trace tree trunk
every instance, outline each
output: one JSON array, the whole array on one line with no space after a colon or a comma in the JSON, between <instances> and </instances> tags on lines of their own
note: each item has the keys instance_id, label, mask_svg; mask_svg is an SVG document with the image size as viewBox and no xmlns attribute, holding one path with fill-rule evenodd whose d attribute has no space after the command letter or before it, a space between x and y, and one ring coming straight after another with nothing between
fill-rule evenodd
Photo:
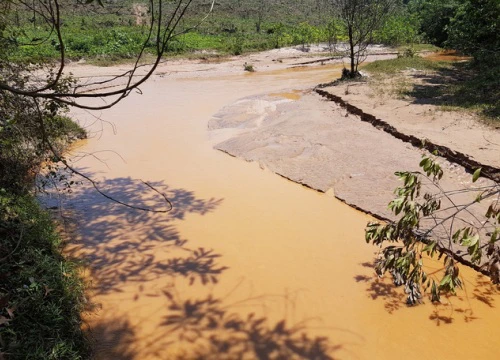
<instances>
[{"instance_id":1,"label":"tree trunk","mask_svg":"<svg viewBox=\"0 0 500 360\"><path fill-rule=\"evenodd\" d=\"M350 77L354 77L355 75L355 59L354 50L353 37L353 33L352 26L350 26L348 27L348 31L350 50L350 58L351 62Z\"/></svg>"}]
</instances>

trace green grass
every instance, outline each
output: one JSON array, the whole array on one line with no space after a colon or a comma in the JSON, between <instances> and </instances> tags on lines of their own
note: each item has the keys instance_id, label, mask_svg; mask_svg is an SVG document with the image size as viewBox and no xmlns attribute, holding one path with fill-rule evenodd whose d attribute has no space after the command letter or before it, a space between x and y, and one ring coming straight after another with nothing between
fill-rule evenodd
<instances>
[{"instance_id":1,"label":"green grass","mask_svg":"<svg viewBox=\"0 0 500 360\"><path fill-rule=\"evenodd\" d=\"M387 60L383 60L375 61L364 66L363 65L363 70L367 71L373 74L394 74L408 69L423 70L438 70L443 68L449 66L448 62L437 61L433 61L417 56L413 57L404 57L393 59Z\"/></svg>"},{"instance_id":2,"label":"green grass","mask_svg":"<svg viewBox=\"0 0 500 360\"><path fill-rule=\"evenodd\" d=\"M83 296L84 286L79 274L78 265L61 256L62 242L56 231L49 214L41 209L33 195L15 196L0 188L0 243L2 258L0 262L0 319L8 321L0 326L0 353L4 353L9 359L84 359L88 353L88 347L81 330L80 313L83 309Z\"/></svg>"},{"instance_id":3,"label":"green grass","mask_svg":"<svg viewBox=\"0 0 500 360\"><path fill-rule=\"evenodd\" d=\"M443 49L437 46L430 44L420 43L416 43L416 44L401 46L397 47L397 50L402 52L403 51L409 47L413 49L413 51L418 52L426 52L430 51L431 52L435 52L442 51Z\"/></svg>"},{"instance_id":4,"label":"green grass","mask_svg":"<svg viewBox=\"0 0 500 360\"><path fill-rule=\"evenodd\" d=\"M291 14L286 10L277 17L268 16L260 25L260 32L256 28L256 19L251 16L240 16L237 9L229 8L215 12L194 31L175 37L170 43L166 52L167 56L182 54L190 55L203 50L214 51L221 55L237 55L248 52L259 51L286 46L313 43L328 40L328 22L320 23L311 18L312 24L308 23L308 19L299 13ZM140 50L147 38L147 26L135 26L135 19L127 9L115 9L117 13L94 13L90 16L83 14L84 7L73 8L70 4L64 13L62 30L64 45L67 59L74 60L85 59L98 64L111 64L134 58ZM44 62L57 61L60 56L60 45L56 36L40 19L36 22L32 22L32 12L21 12L18 19L12 13L3 35L11 45L8 54L9 61L20 62ZM197 24L202 16L196 12L186 17L178 30ZM154 55L156 48L153 39L146 44L146 52ZM101 11L111 11L114 5L110 6Z\"/></svg>"}]
</instances>

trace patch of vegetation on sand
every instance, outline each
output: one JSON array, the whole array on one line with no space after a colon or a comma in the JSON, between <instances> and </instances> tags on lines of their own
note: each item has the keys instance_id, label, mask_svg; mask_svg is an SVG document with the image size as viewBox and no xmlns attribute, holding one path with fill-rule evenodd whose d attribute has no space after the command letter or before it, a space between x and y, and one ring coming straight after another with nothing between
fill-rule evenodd
<instances>
[{"instance_id":1,"label":"patch of vegetation on sand","mask_svg":"<svg viewBox=\"0 0 500 360\"><path fill-rule=\"evenodd\" d=\"M367 65L362 68L374 76L373 81L379 83L390 77L392 83L405 84L395 92L398 97L411 99L414 103L435 105L444 110L462 110L471 111L480 115L483 120L497 126L500 122L500 88L498 80L500 76L500 65L486 66L470 61L435 61L419 57L402 57L397 59L376 61Z\"/></svg>"},{"instance_id":2,"label":"patch of vegetation on sand","mask_svg":"<svg viewBox=\"0 0 500 360\"><path fill-rule=\"evenodd\" d=\"M363 67L363 70L376 75L393 74L407 70L437 70L449 67L450 63L442 61L433 61L417 56L411 57L400 57L395 59L385 60L380 60L369 63Z\"/></svg>"}]
</instances>

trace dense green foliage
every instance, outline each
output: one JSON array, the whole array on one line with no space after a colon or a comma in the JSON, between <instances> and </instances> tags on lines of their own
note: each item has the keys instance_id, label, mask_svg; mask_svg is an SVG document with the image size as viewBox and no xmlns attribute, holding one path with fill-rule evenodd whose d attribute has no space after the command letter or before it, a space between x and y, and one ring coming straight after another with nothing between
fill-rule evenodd
<instances>
[{"instance_id":1,"label":"dense green foliage","mask_svg":"<svg viewBox=\"0 0 500 360\"><path fill-rule=\"evenodd\" d=\"M497 63L500 50L500 2L496 0L414 0L409 3L410 12L419 19L420 30L425 38L433 44L458 50L473 56L476 60L493 64Z\"/></svg>"},{"instance_id":2,"label":"dense green foliage","mask_svg":"<svg viewBox=\"0 0 500 360\"><path fill-rule=\"evenodd\" d=\"M463 52L463 53L473 55L477 61L491 64L497 67L500 60L500 1L496 0L477 0L475 1L465 1L458 7L456 12L450 23L449 30L448 45L453 48Z\"/></svg>"},{"instance_id":3,"label":"dense green foliage","mask_svg":"<svg viewBox=\"0 0 500 360\"><path fill-rule=\"evenodd\" d=\"M415 14L409 13L405 7L401 7L393 16L389 17L382 27L374 32L374 42L393 46L404 45L409 45L417 43L421 41L421 36L418 31L419 23L418 17Z\"/></svg>"},{"instance_id":4,"label":"dense green foliage","mask_svg":"<svg viewBox=\"0 0 500 360\"><path fill-rule=\"evenodd\" d=\"M210 50L222 54L239 54L246 51L262 50L291 45L306 45L319 42L347 41L348 33L331 1L325 0L267 0L221 0L216 3L212 13L200 23L209 9L208 3L195 1L179 26L179 33L167 50L167 54L187 54ZM403 2L394 1L397 10L376 28L369 41L392 45L404 45L427 41L441 47L447 46L484 59L498 54L499 1L494 0L412 0ZM146 1L104 1L102 8L98 3L84 4L75 0L62 0L61 4L63 23L62 27L67 57L75 60L86 58L114 61L133 58L145 43L147 51L154 52L155 44L154 38L146 41L150 15ZM3 32L3 40L14 46L9 55L12 60L27 60L31 61L57 59L59 55L59 44L49 26L41 19L23 7L12 5L16 11L11 12Z\"/></svg>"},{"instance_id":5,"label":"dense green foliage","mask_svg":"<svg viewBox=\"0 0 500 360\"><path fill-rule=\"evenodd\" d=\"M62 243L48 214L42 210L34 197L29 194L11 194L8 189L0 188L0 195L0 268L0 354L4 353L7 359L83 359L87 348L81 329L80 314L83 302L83 289L76 265L61 256Z\"/></svg>"},{"instance_id":6,"label":"dense green foliage","mask_svg":"<svg viewBox=\"0 0 500 360\"><path fill-rule=\"evenodd\" d=\"M37 106L31 99L13 94L6 91L0 91L0 187L19 194L25 193L34 186L35 175L39 172L41 163L50 163L54 156L51 151L54 146L58 151L67 144L76 139L86 137L85 131L68 118L62 114L60 109L47 110L55 104L51 102L38 103L44 109L39 112ZM3 71L0 71L0 80L7 76L15 77L15 71L20 69L0 62Z\"/></svg>"},{"instance_id":7,"label":"dense green foliage","mask_svg":"<svg viewBox=\"0 0 500 360\"><path fill-rule=\"evenodd\" d=\"M448 27L452 19L455 14L460 0L414 0L409 3L411 13L418 18L420 26L420 31L427 41L440 47L444 47L448 39Z\"/></svg>"}]
</instances>

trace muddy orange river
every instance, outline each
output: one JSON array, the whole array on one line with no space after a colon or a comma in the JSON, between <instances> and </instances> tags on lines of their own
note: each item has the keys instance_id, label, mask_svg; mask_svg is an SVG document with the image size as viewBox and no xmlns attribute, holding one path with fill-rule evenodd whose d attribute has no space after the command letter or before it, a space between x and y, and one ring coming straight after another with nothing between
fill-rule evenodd
<instances>
[{"instance_id":1,"label":"muddy orange river","mask_svg":"<svg viewBox=\"0 0 500 360\"><path fill-rule=\"evenodd\" d=\"M120 104L102 114L77 113L80 120L94 136L75 150L75 166L100 181L99 187L111 196L135 206L162 209L168 207L162 197L143 182L166 194L174 209L167 214L134 210L111 203L84 183L65 202L65 208L76 223L78 236L68 251L88 261L90 310L85 314L85 326L93 340L95 359L497 359L500 354L498 336L500 295L488 280L467 269L462 269L465 289L436 307L429 302L413 308L406 307L403 290L394 288L388 279L377 280L371 264L378 249L364 244L364 228L370 218L327 195L306 188L286 180L257 165L231 157L212 148L215 141L207 132L207 121L222 107L246 96L272 94L290 99L300 98L299 91L335 77L334 67L325 66L314 69L285 71L194 79L155 78L142 88L143 95L133 94Z\"/></svg>"}]
</instances>

